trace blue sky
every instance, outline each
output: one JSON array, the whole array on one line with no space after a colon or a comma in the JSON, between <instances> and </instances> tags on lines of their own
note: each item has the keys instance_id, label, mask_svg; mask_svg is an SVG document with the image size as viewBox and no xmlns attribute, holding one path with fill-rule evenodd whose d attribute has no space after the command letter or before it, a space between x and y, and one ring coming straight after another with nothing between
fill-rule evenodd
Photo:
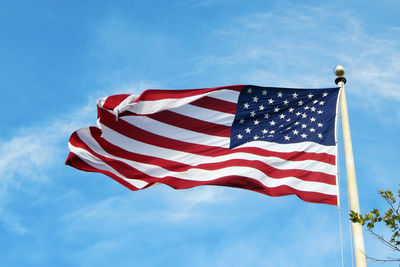
<instances>
[{"instance_id":1,"label":"blue sky","mask_svg":"<svg viewBox=\"0 0 400 267\"><path fill-rule=\"evenodd\" d=\"M2 94L0 116L0 257L2 266L318 266L341 266L341 253L338 209L332 206L307 203L293 196L274 198L245 190L217 187L200 187L188 190L174 190L163 185L134 193L103 175L78 171L64 165L68 152L67 143L70 134L78 128L96 124L96 99L116 93L139 93L147 88L198 88L237 84L286 87L335 87L332 69L337 64L343 64L347 70L347 92L361 208L364 212L385 206L376 193L379 188L395 190L400 182L400 140L400 4L396 1L263 1L219 0L139 1L1 1L0 6L0 85ZM342 233L344 265L351 266L352 259L343 150L341 142L339 147ZM376 257L392 256L391 252L365 232L366 251L368 255ZM382 266L370 261L368 266Z\"/></svg>"}]
</instances>

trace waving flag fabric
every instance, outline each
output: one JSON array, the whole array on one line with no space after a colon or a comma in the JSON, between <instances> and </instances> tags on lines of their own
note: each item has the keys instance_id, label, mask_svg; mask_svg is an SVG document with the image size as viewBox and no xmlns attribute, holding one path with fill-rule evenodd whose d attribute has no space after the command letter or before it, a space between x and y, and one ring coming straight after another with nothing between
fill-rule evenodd
<instances>
[{"instance_id":1,"label":"waving flag fabric","mask_svg":"<svg viewBox=\"0 0 400 267\"><path fill-rule=\"evenodd\" d=\"M336 155L337 151L335 134L339 88L313 89L292 89L237 85L215 88L180 90L148 90L139 95L115 95L98 100L98 116L97 127L82 128L73 133L69 141L70 155L65 163L83 171L99 172L105 174L132 190L140 190L160 183L168 185L176 189L183 189L203 185L217 185L248 189L271 196L296 195L304 201L336 205L338 192L337 181Z\"/></svg>"}]
</instances>

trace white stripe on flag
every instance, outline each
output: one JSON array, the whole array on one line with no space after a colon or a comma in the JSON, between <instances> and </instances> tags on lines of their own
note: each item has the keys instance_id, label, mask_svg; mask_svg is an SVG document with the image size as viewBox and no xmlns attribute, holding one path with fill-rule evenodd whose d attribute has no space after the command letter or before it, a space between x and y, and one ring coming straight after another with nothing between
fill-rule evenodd
<instances>
[{"instance_id":1,"label":"white stripe on flag","mask_svg":"<svg viewBox=\"0 0 400 267\"><path fill-rule=\"evenodd\" d=\"M232 124L235 117L235 115L227 113L217 111L188 104L184 106L172 109L170 110L172 111L179 114L204 121L218 124L231 127Z\"/></svg>"},{"instance_id":2,"label":"white stripe on flag","mask_svg":"<svg viewBox=\"0 0 400 267\"><path fill-rule=\"evenodd\" d=\"M182 137L178 140L182 141L195 143L212 146L216 146L220 147L229 148L230 141L230 137L222 137L209 135L177 127L161 122L152 119L148 117L142 116L126 116L126 117L119 118L133 125L146 131L151 132L158 135L167 137L168 138L175 139L178 137Z\"/></svg>"},{"instance_id":3,"label":"white stripe on flag","mask_svg":"<svg viewBox=\"0 0 400 267\"><path fill-rule=\"evenodd\" d=\"M101 170L108 171L121 178L132 184L134 186L140 189L147 185L148 183L144 181L136 179L129 179L124 176L104 162L96 157L86 150L82 148L76 147L69 143L68 142L68 146L71 152L72 152L79 156L84 162L93 167Z\"/></svg>"},{"instance_id":4,"label":"white stripe on flag","mask_svg":"<svg viewBox=\"0 0 400 267\"><path fill-rule=\"evenodd\" d=\"M164 110L168 110L182 106L190 103L205 96L218 96L214 98L220 97L222 99L228 101L234 100L236 96L236 102L240 92L224 89L222 90L209 92L202 94L181 98L171 98L158 100L142 101L126 104L128 102L133 102L139 97L135 95L130 95L127 99L116 108L114 110L120 113L124 111L130 111L137 114L152 114ZM226 99L222 98L226 96ZM105 102L99 102L100 104Z\"/></svg>"}]
</instances>

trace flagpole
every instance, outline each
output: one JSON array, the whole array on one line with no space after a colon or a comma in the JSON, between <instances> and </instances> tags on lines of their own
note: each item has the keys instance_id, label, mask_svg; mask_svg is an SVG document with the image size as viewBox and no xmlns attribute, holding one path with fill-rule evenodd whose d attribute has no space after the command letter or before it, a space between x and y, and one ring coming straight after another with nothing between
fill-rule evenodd
<instances>
[{"instance_id":1,"label":"flagpole","mask_svg":"<svg viewBox=\"0 0 400 267\"><path fill-rule=\"evenodd\" d=\"M350 130L344 84L347 82L344 76L345 70L342 65L337 65L334 70L336 77L335 82L341 90L340 95L340 106L343 137L345 156L347 177L348 195L349 200L350 210L360 213L359 201L358 194L353 153L352 147ZM363 233L362 229L362 225L358 223L352 223L352 228L354 252L355 256L356 267L366 267L366 257L364 243Z\"/></svg>"}]
</instances>

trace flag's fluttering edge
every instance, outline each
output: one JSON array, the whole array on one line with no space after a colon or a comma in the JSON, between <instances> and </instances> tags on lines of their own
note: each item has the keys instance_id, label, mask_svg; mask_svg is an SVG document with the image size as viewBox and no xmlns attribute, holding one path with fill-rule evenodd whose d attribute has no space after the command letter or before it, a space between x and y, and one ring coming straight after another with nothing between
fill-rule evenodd
<instances>
[{"instance_id":1,"label":"flag's fluttering edge","mask_svg":"<svg viewBox=\"0 0 400 267\"><path fill-rule=\"evenodd\" d=\"M215 88L180 90L148 90L139 95L115 95L98 100L98 116L97 127L82 128L73 133L69 141L70 155L65 163L81 170L106 174L123 185L133 190L140 190L159 183L166 184L178 190L203 185L217 185L248 189L271 196L280 196L294 194L305 201L337 205L336 131L337 105L339 88L315 89L299 89L277 88L239 85Z\"/></svg>"}]
</instances>

